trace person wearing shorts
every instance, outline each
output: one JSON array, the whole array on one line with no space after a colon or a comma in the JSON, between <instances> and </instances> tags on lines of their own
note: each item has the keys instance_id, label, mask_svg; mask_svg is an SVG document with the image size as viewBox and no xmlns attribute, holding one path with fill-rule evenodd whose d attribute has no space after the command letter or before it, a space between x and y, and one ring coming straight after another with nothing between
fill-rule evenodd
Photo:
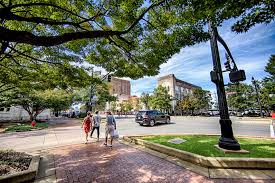
<instances>
[{"instance_id":1,"label":"person wearing shorts","mask_svg":"<svg viewBox=\"0 0 275 183\"><path fill-rule=\"evenodd\" d=\"M110 138L110 143L109 147L112 147L113 138L115 129L116 129L116 122L114 116L110 113L112 112L107 112L106 120L105 135L105 141L104 145L108 146L107 145L108 138L108 134Z\"/></svg>"}]
</instances>

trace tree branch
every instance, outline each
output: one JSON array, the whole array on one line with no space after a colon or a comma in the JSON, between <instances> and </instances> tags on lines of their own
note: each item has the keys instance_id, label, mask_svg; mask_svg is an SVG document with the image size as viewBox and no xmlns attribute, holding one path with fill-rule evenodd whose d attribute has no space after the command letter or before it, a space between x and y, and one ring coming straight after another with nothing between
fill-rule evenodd
<instances>
[{"instance_id":1,"label":"tree branch","mask_svg":"<svg viewBox=\"0 0 275 183\"><path fill-rule=\"evenodd\" d=\"M127 49L122 46L118 44L111 38L109 38L110 42L113 43L113 44L124 52L124 55L125 53L128 59L132 60L132 62L141 68L144 69L145 67L138 63L132 56L132 55Z\"/></svg>"},{"instance_id":2,"label":"tree branch","mask_svg":"<svg viewBox=\"0 0 275 183\"><path fill-rule=\"evenodd\" d=\"M103 31L99 30L95 31L86 31L80 32L66 33L56 36L37 36L29 32L25 31L20 31L10 30L3 27L0 27L0 40L20 43L24 43L32 45L41 46L47 46L45 47L53 46L65 43L73 40L77 40L87 38L94 38L107 37L115 35L120 35L124 33L121 31Z\"/></svg>"},{"instance_id":3,"label":"tree branch","mask_svg":"<svg viewBox=\"0 0 275 183\"><path fill-rule=\"evenodd\" d=\"M61 21L55 21L51 19L39 17L31 17L29 18L20 16L13 13L9 11L4 11L0 9L1 15L0 13L0 18L3 19L7 20L22 21L35 23L39 24L39 23L43 24L52 25L71 25L76 27L80 27L80 23L75 22ZM4 9L3 7L2 9Z\"/></svg>"},{"instance_id":4,"label":"tree branch","mask_svg":"<svg viewBox=\"0 0 275 183\"><path fill-rule=\"evenodd\" d=\"M85 18L71 11L61 7L60 6L48 3L28 3L26 4L16 4L9 7L9 9L12 9L20 7L24 7L37 6L49 6L59 9L63 11L71 14L80 18L85 19Z\"/></svg>"},{"instance_id":5,"label":"tree branch","mask_svg":"<svg viewBox=\"0 0 275 183\"><path fill-rule=\"evenodd\" d=\"M144 20L146 22L155 29L157 29L152 23L147 20L143 18L141 19Z\"/></svg>"},{"instance_id":6,"label":"tree branch","mask_svg":"<svg viewBox=\"0 0 275 183\"><path fill-rule=\"evenodd\" d=\"M11 30L0 26L0 41L6 41L11 42L24 43L37 46L46 46L46 47L58 45L74 40L77 40L87 38L92 39L105 37L105 38L116 35L118 37L122 35L127 33L134 28L147 12L155 7L160 5L166 1L164 0L161 1L157 3L154 3L147 8L133 23L130 27L123 31L102 30L98 30L78 32L66 33L56 36L37 36L27 31L21 31ZM12 5L10 8L12 9L17 7L32 6L50 6L55 7L64 11L66 11L75 14L61 7L55 5L44 3L29 3L27 4L22 4ZM88 20L82 17L80 17L86 20ZM44 22L47 22L47 20L44 20ZM75 25L78 23L72 23ZM0 15L3 14L1 11ZM43 20L41 17L40 20L42 19ZM23 18L25 17L20 17Z\"/></svg>"},{"instance_id":7,"label":"tree branch","mask_svg":"<svg viewBox=\"0 0 275 183\"><path fill-rule=\"evenodd\" d=\"M9 46L9 48L18 53L22 56L32 59L37 61L46 63L55 64L61 65L61 63L55 63L43 60L38 59L31 56L27 55L22 52L19 51L14 48Z\"/></svg>"},{"instance_id":8,"label":"tree branch","mask_svg":"<svg viewBox=\"0 0 275 183\"><path fill-rule=\"evenodd\" d=\"M147 8L135 21L127 30L123 31L123 33L127 33L136 26L141 19L143 19L144 16L147 12L155 7L160 5L166 1L167 0L163 0L155 4L154 3Z\"/></svg>"}]
</instances>

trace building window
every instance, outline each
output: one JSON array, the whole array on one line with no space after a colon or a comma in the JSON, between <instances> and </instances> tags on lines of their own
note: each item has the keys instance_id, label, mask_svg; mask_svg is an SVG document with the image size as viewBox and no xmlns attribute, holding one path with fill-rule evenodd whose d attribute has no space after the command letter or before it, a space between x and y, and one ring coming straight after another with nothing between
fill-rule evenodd
<instances>
[{"instance_id":1,"label":"building window","mask_svg":"<svg viewBox=\"0 0 275 183\"><path fill-rule=\"evenodd\" d=\"M4 108L2 106L0 109L0 112L4 111Z\"/></svg>"},{"instance_id":2,"label":"building window","mask_svg":"<svg viewBox=\"0 0 275 183\"><path fill-rule=\"evenodd\" d=\"M6 110L6 112L9 112L10 111L10 107L9 106Z\"/></svg>"}]
</instances>

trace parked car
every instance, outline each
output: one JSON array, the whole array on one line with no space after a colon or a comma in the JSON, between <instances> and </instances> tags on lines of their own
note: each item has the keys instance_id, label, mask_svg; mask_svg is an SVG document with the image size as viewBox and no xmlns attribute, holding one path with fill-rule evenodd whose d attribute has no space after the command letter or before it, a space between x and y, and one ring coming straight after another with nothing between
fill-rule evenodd
<instances>
[{"instance_id":1,"label":"parked car","mask_svg":"<svg viewBox=\"0 0 275 183\"><path fill-rule=\"evenodd\" d=\"M160 123L170 123L170 116L167 114L165 114L157 110L142 110L144 111L140 111L136 114L135 121L135 122L139 123L141 126L144 125L154 126L155 124Z\"/></svg>"}]
</instances>

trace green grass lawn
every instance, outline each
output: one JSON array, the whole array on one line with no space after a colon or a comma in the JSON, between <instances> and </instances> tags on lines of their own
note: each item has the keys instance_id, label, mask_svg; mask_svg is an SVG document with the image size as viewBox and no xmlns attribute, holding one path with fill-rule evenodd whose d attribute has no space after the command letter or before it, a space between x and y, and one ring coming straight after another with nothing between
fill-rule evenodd
<instances>
[{"instance_id":1,"label":"green grass lawn","mask_svg":"<svg viewBox=\"0 0 275 183\"><path fill-rule=\"evenodd\" d=\"M247 150L251 153L247 154L225 154L219 150L214 147L218 142L219 136L196 135L184 135L182 136L163 136L145 137L142 139L147 141L156 143L170 147L189 152L194 153L205 156L212 157L244 157L267 158L275 158L275 140L268 139L244 138L237 138L240 144L242 149ZM187 140L187 141L181 144L173 144L168 142L169 140L174 138L181 138Z\"/></svg>"},{"instance_id":2,"label":"green grass lawn","mask_svg":"<svg viewBox=\"0 0 275 183\"><path fill-rule=\"evenodd\" d=\"M36 123L36 126L34 127L31 126L31 124L20 124L12 125L5 129L5 132L21 132L25 131L38 130L46 128L48 128L48 123L42 122L44 123Z\"/></svg>"}]
</instances>

